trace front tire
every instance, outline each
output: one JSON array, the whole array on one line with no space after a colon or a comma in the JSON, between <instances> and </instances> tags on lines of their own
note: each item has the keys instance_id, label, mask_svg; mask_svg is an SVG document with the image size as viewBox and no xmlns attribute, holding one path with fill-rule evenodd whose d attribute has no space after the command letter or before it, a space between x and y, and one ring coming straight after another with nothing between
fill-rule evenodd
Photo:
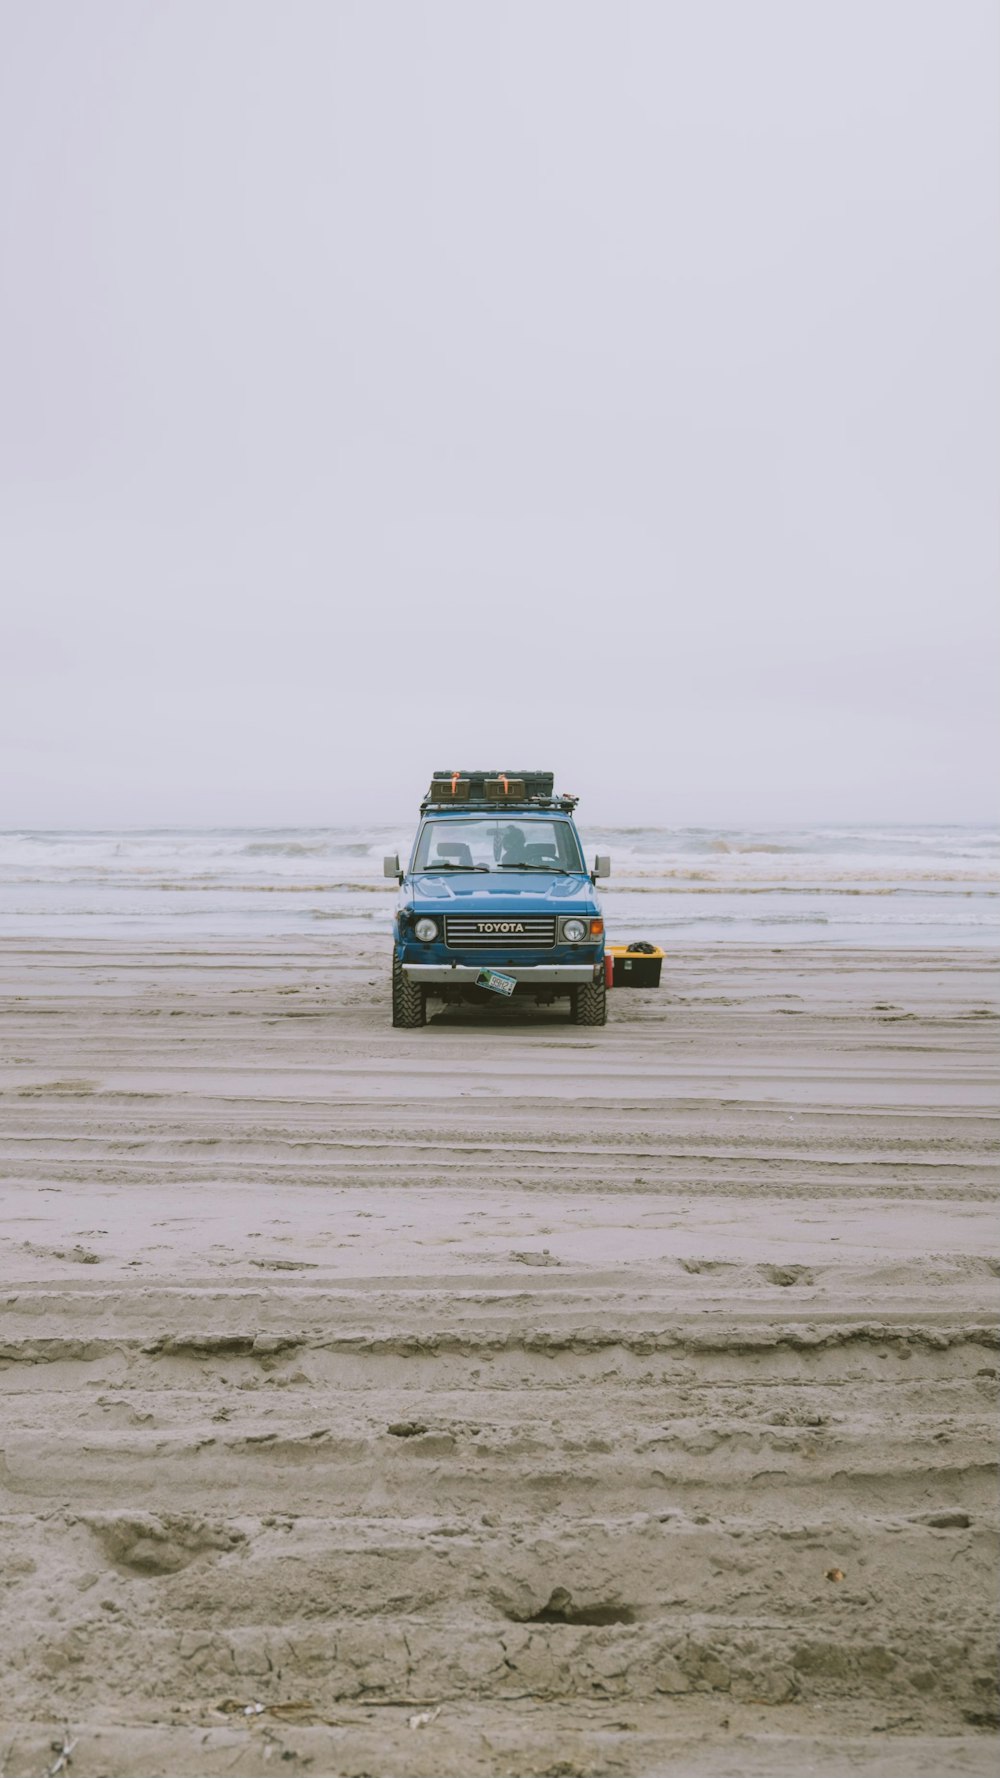
<instances>
[{"instance_id":1,"label":"front tire","mask_svg":"<svg viewBox=\"0 0 1000 1778\"><path fill-rule=\"evenodd\" d=\"M593 1026L603 1026L607 1019L607 992L604 977L599 981L579 986L574 990L571 1011L571 1018L574 1023Z\"/></svg>"},{"instance_id":2,"label":"front tire","mask_svg":"<svg viewBox=\"0 0 1000 1778\"><path fill-rule=\"evenodd\" d=\"M423 987L410 981L405 975L398 957L394 952L392 970L392 1025L396 1028L412 1029L424 1026L426 1022L426 992Z\"/></svg>"}]
</instances>

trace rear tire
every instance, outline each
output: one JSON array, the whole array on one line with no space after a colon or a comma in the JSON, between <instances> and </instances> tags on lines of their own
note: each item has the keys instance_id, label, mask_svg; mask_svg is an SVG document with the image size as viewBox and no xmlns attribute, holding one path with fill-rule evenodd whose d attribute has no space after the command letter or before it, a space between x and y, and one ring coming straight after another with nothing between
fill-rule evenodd
<instances>
[{"instance_id":1,"label":"rear tire","mask_svg":"<svg viewBox=\"0 0 1000 1778\"><path fill-rule=\"evenodd\" d=\"M423 987L410 981L405 975L400 961L394 952L392 970L392 1027L410 1029L424 1026L426 1022L426 992Z\"/></svg>"},{"instance_id":2,"label":"rear tire","mask_svg":"<svg viewBox=\"0 0 1000 1778\"><path fill-rule=\"evenodd\" d=\"M603 978L598 982L581 985L574 989L571 1010L571 1018L574 1023L592 1026L604 1026L607 1018L607 996L605 983Z\"/></svg>"}]
</instances>

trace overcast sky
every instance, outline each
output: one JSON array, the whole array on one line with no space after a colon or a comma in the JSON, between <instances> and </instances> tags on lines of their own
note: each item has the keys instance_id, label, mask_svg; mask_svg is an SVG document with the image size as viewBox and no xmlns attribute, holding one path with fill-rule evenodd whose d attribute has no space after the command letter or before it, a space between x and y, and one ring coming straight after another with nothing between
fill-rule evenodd
<instances>
[{"instance_id":1,"label":"overcast sky","mask_svg":"<svg viewBox=\"0 0 1000 1778\"><path fill-rule=\"evenodd\" d=\"M433 768L551 766L592 818L677 823L984 819L994 814L997 747L997 10L991 0L68 0L0 0L0 826L334 821L407 815Z\"/></svg>"}]
</instances>

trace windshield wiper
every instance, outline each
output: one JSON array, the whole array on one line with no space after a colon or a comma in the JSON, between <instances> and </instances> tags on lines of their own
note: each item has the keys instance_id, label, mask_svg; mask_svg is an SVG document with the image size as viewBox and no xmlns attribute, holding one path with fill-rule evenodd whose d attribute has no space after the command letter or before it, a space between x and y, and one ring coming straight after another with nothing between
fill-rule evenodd
<instances>
[{"instance_id":1,"label":"windshield wiper","mask_svg":"<svg viewBox=\"0 0 1000 1778\"><path fill-rule=\"evenodd\" d=\"M536 871L548 874L560 874L565 875L582 873L574 873L559 865L547 865L532 863L512 863L499 866L499 870L510 871Z\"/></svg>"},{"instance_id":2,"label":"windshield wiper","mask_svg":"<svg viewBox=\"0 0 1000 1778\"><path fill-rule=\"evenodd\" d=\"M460 864L448 861L422 866L419 874L437 874L444 871L481 872L487 871L489 867L479 864Z\"/></svg>"}]
</instances>

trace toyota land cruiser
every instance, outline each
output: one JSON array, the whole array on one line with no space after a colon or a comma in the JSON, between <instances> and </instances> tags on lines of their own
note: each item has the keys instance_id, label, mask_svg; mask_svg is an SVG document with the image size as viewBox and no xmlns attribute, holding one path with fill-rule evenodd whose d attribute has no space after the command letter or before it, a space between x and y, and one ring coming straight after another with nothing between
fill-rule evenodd
<instances>
[{"instance_id":1,"label":"toyota land cruiser","mask_svg":"<svg viewBox=\"0 0 1000 1778\"><path fill-rule=\"evenodd\" d=\"M611 870L608 858L599 855L588 871L573 818L576 797L554 794L551 772L437 772L421 807L421 820L406 870L395 855L384 860L385 875L401 884L394 924L392 975L393 1025L410 1029L425 1024L428 999L486 1004L496 996L545 1003L566 996L573 1022L601 1026L606 1020L605 932L594 884Z\"/></svg>"}]
</instances>

